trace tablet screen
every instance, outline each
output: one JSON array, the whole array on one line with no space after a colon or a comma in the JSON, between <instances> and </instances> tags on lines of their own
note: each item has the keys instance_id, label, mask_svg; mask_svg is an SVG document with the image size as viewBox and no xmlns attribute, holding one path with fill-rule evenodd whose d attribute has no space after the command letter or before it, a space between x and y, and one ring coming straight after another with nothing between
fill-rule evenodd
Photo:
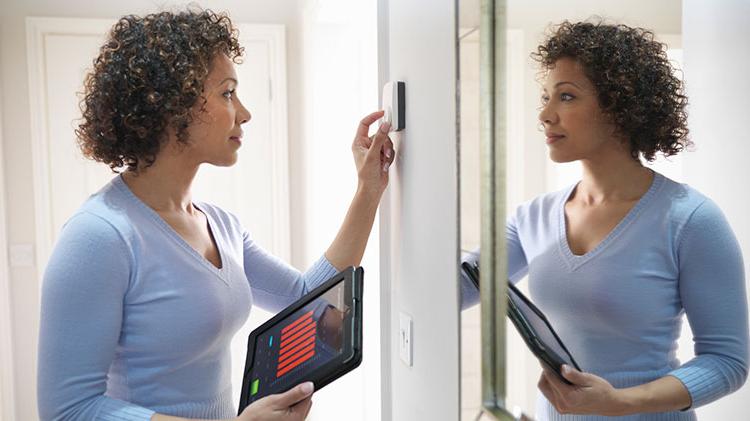
<instances>
[{"instance_id":1,"label":"tablet screen","mask_svg":"<svg viewBox=\"0 0 750 421\"><path fill-rule=\"evenodd\" d=\"M250 374L249 397L251 401L270 394L279 393L297 385L304 375L340 356L343 351L344 330L346 323L346 317L350 312L349 306L345 301L345 283L343 280L320 296L283 319L267 330L258 335L255 343L254 364Z\"/></svg>"},{"instance_id":2,"label":"tablet screen","mask_svg":"<svg viewBox=\"0 0 750 421\"><path fill-rule=\"evenodd\" d=\"M565 363L573 367L578 367L566 349L562 346L560 341L557 336L553 333L552 327L548 323L546 319L542 317L533 309L529 305L520 295L520 292L513 286L509 285L508 290L508 294L517 308L522 314L529 325L540 342L551 351L558 355Z\"/></svg>"}]
</instances>

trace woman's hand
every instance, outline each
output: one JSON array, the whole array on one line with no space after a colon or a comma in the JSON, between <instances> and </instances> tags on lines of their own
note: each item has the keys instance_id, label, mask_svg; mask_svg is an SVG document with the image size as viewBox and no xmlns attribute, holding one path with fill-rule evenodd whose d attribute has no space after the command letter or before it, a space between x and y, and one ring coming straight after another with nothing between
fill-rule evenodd
<instances>
[{"instance_id":1,"label":"woman's hand","mask_svg":"<svg viewBox=\"0 0 750 421\"><path fill-rule=\"evenodd\" d=\"M392 143L388 137L389 124L383 124L373 137L368 137L369 127L384 115L383 111L378 111L367 116L360 122L352 145L352 149L358 174L358 183L357 190L339 231L331 245L325 253L325 257L338 271L346 267L360 265L382 195L388 183L388 170L395 157Z\"/></svg>"},{"instance_id":2,"label":"woman's hand","mask_svg":"<svg viewBox=\"0 0 750 421\"><path fill-rule=\"evenodd\" d=\"M285 393L272 395L262 398L245 408L241 414L236 419L236 421L301 421L306 418L310 410L312 403L313 384L309 381L293 388Z\"/></svg>"},{"instance_id":3,"label":"woman's hand","mask_svg":"<svg viewBox=\"0 0 750 421\"><path fill-rule=\"evenodd\" d=\"M604 379L593 374L581 372L567 365L563 365L562 375L574 385L569 385L561 381L545 366L537 386L560 414L591 414L612 416L625 415L626 411L624 403L620 398L618 390Z\"/></svg>"},{"instance_id":4,"label":"woman's hand","mask_svg":"<svg viewBox=\"0 0 750 421\"><path fill-rule=\"evenodd\" d=\"M370 126L385 114L382 110L366 116L359 124L352 146L353 153L359 181L359 190L379 195L387 188L388 180L388 169L395 157L395 153L392 141L388 138L388 132L391 124L385 123L381 124L375 135L371 137L368 136Z\"/></svg>"}]
</instances>

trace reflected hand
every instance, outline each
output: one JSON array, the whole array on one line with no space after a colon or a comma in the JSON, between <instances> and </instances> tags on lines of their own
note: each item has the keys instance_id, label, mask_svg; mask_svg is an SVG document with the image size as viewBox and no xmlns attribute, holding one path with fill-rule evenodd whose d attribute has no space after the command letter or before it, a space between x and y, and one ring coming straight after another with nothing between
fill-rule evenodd
<instances>
[{"instance_id":1,"label":"reflected hand","mask_svg":"<svg viewBox=\"0 0 750 421\"><path fill-rule=\"evenodd\" d=\"M306 418L310 410L312 403L313 384L310 382L306 382L291 389L285 393L270 395L260 399L245 408L235 421L301 421Z\"/></svg>"},{"instance_id":2,"label":"reflected hand","mask_svg":"<svg viewBox=\"0 0 750 421\"><path fill-rule=\"evenodd\" d=\"M360 121L352 146L353 153L359 181L359 189L381 195L388 183L388 170L395 158L393 143L388 136L389 124L385 123L381 125L375 135L368 137L369 127L385 114L382 110L370 114Z\"/></svg>"},{"instance_id":3,"label":"reflected hand","mask_svg":"<svg viewBox=\"0 0 750 421\"><path fill-rule=\"evenodd\" d=\"M623 403L619 397L619 391L606 380L593 374L581 372L567 365L563 365L562 375L574 385L566 384L557 378L549 369L545 367L538 383L539 389L560 414L591 414L611 416L624 415L625 411Z\"/></svg>"},{"instance_id":4,"label":"reflected hand","mask_svg":"<svg viewBox=\"0 0 750 421\"><path fill-rule=\"evenodd\" d=\"M327 306L319 320L318 326L320 339L334 350L340 351L342 346L342 336L345 313L333 306Z\"/></svg>"}]
</instances>

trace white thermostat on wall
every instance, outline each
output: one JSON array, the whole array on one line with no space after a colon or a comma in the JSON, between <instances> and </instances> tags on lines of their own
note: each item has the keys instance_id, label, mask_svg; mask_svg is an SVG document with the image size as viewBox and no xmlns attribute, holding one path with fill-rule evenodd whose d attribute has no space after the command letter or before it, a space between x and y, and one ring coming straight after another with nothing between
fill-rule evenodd
<instances>
[{"instance_id":1,"label":"white thermostat on wall","mask_svg":"<svg viewBox=\"0 0 750 421\"><path fill-rule=\"evenodd\" d=\"M390 131L399 131L405 129L405 83L401 81L389 81L383 86L382 101L382 108L385 112L383 121L392 123Z\"/></svg>"}]
</instances>

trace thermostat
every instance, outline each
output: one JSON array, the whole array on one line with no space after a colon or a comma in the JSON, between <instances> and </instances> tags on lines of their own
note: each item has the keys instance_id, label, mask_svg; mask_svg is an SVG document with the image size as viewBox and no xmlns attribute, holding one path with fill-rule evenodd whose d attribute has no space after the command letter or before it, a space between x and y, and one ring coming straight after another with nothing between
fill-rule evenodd
<instances>
[{"instance_id":1,"label":"thermostat","mask_svg":"<svg viewBox=\"0 0 750 421\"><path fill-rule=\"evenodd\" d=\"M391 126L390 131L399 131L405 129L405 83L401 81L390 81L385 84L383 88L382 99L382 108L385 113L383 119L384 122L390 122Z\"/></svg>"}]
</instances>

